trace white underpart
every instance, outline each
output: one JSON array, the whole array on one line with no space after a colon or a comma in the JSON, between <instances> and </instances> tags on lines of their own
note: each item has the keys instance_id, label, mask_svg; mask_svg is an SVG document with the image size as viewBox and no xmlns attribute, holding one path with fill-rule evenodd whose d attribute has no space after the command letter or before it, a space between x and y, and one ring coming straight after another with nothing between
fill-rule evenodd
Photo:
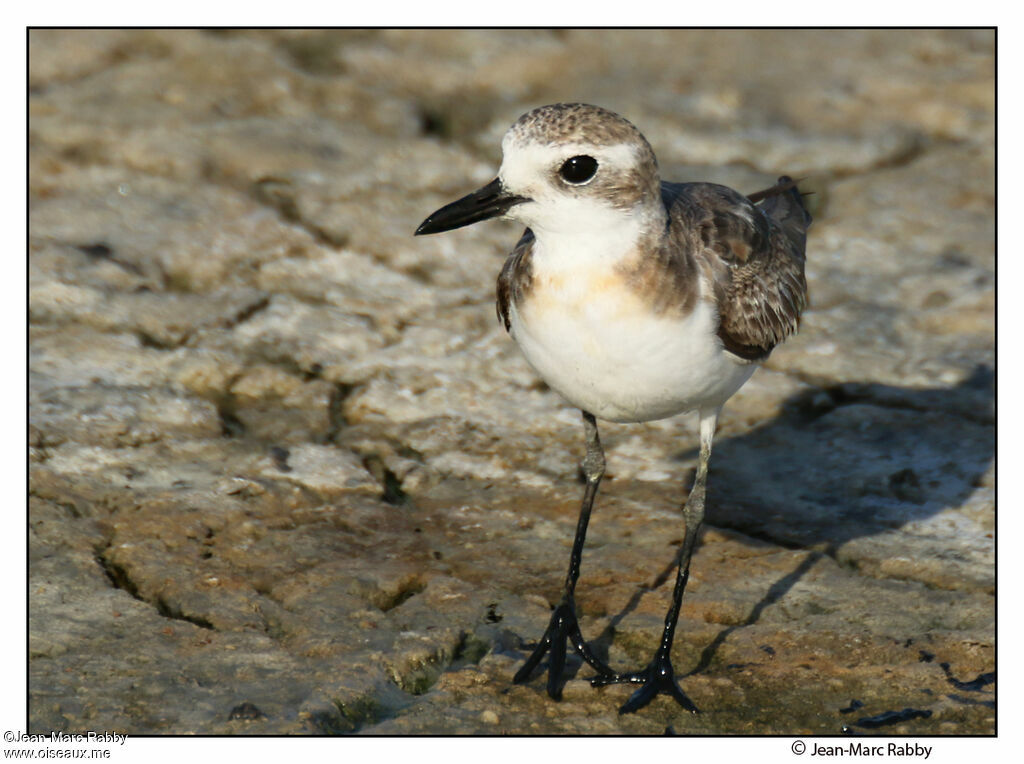
<instances>
[{"instance_id":1,"label":"white underpart","mask_svg":"<svg viewBox=\"0 0 1024 764\"><path fill-rule=\"evenodd\" d=\"M564 274L545 257L537 257L540 246L534 251L532 287L524 306L510 306L510 331L527 359L545 381L572 404L605 420L620 422L651 421L695 409L717 409L743 385L757 367L725 352L715 333L717 318L713 303L700 299L694 311L684 318L657 316L625 286L610 269L598 268Z\"/></svg>"},{"instance_id":2,"label":"white underpart","mask_svg":"<svg viewBox=\"0 0 1024 764\"><path fill-rule=\"evenodd\" d=\"M665 223L663 206L619 210L594 197L567 191L550 183L551 168L575 154L588 154L603 162L615 162L624 167L636 161L636 152L628 145L610 147L579 146L511 145L507 141L500 177L508 190L533 200L511 208L509 215L531 227L536 237L531 262L532 282L523 304L510 306L510 331L527 359L545 381L572 404L605 420L621 422L651 421L695 409L718 409L750 376L757 367L726 352L716 335L717 311L701 283L702 297L688 316L658 315L628 284L616 266L635 258L643 233Z\"/></svg>"}]
</instances>

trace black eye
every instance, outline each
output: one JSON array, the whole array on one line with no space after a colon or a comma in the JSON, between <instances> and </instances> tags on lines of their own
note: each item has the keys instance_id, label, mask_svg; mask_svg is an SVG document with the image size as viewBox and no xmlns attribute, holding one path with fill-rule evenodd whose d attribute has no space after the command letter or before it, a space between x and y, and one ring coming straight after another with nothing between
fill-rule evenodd
<instances>
[{"instance_id":1,"label":"black eye","mask_svg":"<svg viewBox=\"0 0 1024 764\"><path fill-rule=\"evenodd\" d=\"M573 184L581 184L590 180L595 174L598 167L598 163L593 157L585 155L580 155L572 157L564 162L559 170L559 175L567 182Z\"/></svg>"}]
</instances>

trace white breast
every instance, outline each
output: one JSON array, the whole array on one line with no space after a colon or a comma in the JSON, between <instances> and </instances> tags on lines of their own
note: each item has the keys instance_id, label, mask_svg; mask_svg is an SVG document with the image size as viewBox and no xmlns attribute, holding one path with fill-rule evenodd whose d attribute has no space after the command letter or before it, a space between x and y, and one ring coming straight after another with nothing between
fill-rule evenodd
<instances>
[{"instance_id":1,"label":"white breast","mask_svg":"<svg viewBox=\"0 0 1024 764\"><path fill-rule=\"evenodd\" d=\"M566 266L534 251L531 286L522 304L510 306L510 330L526 358L544 380L570 403L603 419L618 422L651 421L694 409L720 406L748 379L756 367L724 351L716 335L717 315L712 301L700 299L689 316L656 315L626 284L613 265L592 260L586 268Z\"/></svg>"}]
</instances>

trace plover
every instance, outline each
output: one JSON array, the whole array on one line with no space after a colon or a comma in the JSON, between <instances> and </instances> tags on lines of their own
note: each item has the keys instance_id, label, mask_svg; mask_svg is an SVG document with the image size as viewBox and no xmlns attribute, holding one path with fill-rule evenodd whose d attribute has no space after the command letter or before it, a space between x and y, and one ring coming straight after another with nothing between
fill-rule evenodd
<instances>
[{"instance_id":1,"label":"plover","mask_svg":"<svg viewBox=\"0 0 1024 764\"><path fill-rule=\"evenodd\" d=\"M514 123L502 140L503 159L497 178L479 190L437 210L418 227L416 235L439 233L502 215L528 226L504 265L497 280L497 311L500 320L544 382L582 412L587 451L582 464L585 489L564 589L539 643L512 681L525 683L548 654L547 693L559 700L568 642L596 672L591 684L640 683L619 713L636 711L664 692L688 710L698 712L673 675L671 648L695 543L704 515L708 464L719 411L779 342L795 331L806 302L804 258L806 232L811 221L795 182L785 175L771 188L746 196L720 184L661 182L653 149L635 126L612 111L586 104L556 104L536 108ZM682 509L684 533L675 585L660 643L647 667L623 674L613 670L594 654L579 631L574 599L589 518L606 464L596 421L645 422L695 410L699 418L700 449L696 479Z\"/></svg>"}]
</instances>

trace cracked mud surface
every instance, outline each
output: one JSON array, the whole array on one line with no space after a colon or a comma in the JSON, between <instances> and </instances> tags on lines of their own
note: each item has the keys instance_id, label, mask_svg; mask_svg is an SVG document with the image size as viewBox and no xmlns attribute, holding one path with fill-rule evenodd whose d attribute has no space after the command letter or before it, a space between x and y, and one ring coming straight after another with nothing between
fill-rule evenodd
<instances>
[{"instance_id":1,"label":"cracked mud surface","mask_svg":"<svg viewBox=\"0 0 1024 764\"><path fill-rule=\"evenodd\" d=\"M994 148L993 34L967 31L393 31L40 31L30 38L30 326L29 731L100 729L147 734L776 733L992 734L995 725L994 538ZM502 131L525 109L567 97L601 104L628 116L650 139L666 178L714 180L751 192L783 173L808 177L814 216L807 263L812 300L799 335L782 346L724 410L710 470L707 521L682 609L673 660L685 690L704 713L692 717L661 697L637 715L617 715L629 687L591 688L577 660L560 704L547 699L540 676L522 687L510 683L558 599L578 510L577 461L584 451L579 416L538 381L493 317L493 281L519 230L502 222L423 240L410 235L427 213L494 177ZM682 531L678 508L696 464L695 422L688 416L642 425L601 425L609 469L592 518L577 597L582 630L601 657L623 671L646 663L659 637Z\"/></svg>"}]
</instances>

